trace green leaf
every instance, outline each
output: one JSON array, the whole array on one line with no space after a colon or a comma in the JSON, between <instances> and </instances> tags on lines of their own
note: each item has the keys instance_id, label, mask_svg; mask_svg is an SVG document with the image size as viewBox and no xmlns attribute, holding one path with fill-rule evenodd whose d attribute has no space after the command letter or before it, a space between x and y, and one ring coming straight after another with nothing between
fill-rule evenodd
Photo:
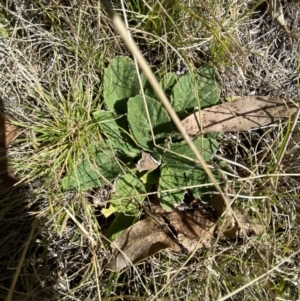
<instances>
[{"instance_id":1,"label":"green leaf","mask_svg":"<svg viewBox=\"0 0 300 301\"><path fill-rule=\"evenodd\" d=\"M167 165L175 171L180 173L184 173L187 169L192 168L199 166L199 164L194 162L196 159L195 155L185 141L178 143L174 143L170 145L170 149L173 153L166 151L162 156L162 162ZM210 161L216 152L218 148L218 144L216 140L212 139L208 139L203 137L198 137L193 139L195 145L205 161Z\"/></svg>"},{"instance_id":2,"label":"green leaf","mask_svg":"<svg viewBox=\"0 0 300 301\"><path fill-rule=\"evenodd\" d=\"M131 131L135 139L139 144L143 148L152 151L153 149L153 145L151 133L150 128L147 117L143 99L141 96L135 96L137 97L130 98L128 102L128 120ZM159 142L159 140L167 137L173 130L171 122L169 117L167 113L160 103L156 100L146 96L146 100L153 130L156 141Z\"/></svg>"},{"instance_id":3,"label":"green leaf","mask_svg":"<svg viewBox=\"0 0 300 301\"><path fill-rule=\"evenodd\" d=\"M139 210L137 204L142 202L145 198L145 196L137 196L140 194L145 194L146 192L144 186L139 179L138 179L133 175L129 173L121 176L117 181L115 188L116 192L112 195L111 204L120 212L136 215Z\"/></svg>"},{"instance_id":4,"label":"green leaf","mask_svg":"<svg viewBox=\"0 0 300 301\"><path fill-rule=\"evenodd\" d=\"M125 130L126 125L127 127L127 121L125 116L118 116L110 111L103 111L101 110L94 113L93 112L93 116L98 123L102 134L104 134L110 141L117 150L126 154L133 157L139 153L139 150L133 146L134 142L129 135Z\"/></svg>"},{"instance_id":5,"label":"green leaf","mask_svg":"<svg viewBox=\"0 0 300 301\"><path fill-rule=\"evenodd\" d=\"M144 73L140 75L142 76L141 77L142 87L145 95L150 97L152 98L156 98L156 95L154 91L153 90L153 89ZM142 95L140 90L140 93L138 94Z\"/></svg>"},{"instance_id":6,"label":"green leaf","mask_svg":"<svg viewBox=\"0 0 300 301\"><path fill-rule=\"evenodd\" d=\"M190 74L183 75L175 85L172 91L171 99L171 103L175 111L181 116L183 116L192 111L198 106L202 108L215 104L218 100L220 96L221 89L219 84L214 75L213 71L209 69L200 70L201 75L196 74L193 78Z\"/></svg>"},{"instance_id":7,"label":"green leaf","mask_svg":"<svg viewBox=\"0 0 300 301\"><path fill-rule=\"evenodd\" d=\"M172 72L173 73L169 73L165 74L159 82L159 84L167 96L168 98L171 94L172 89L176 83L178 79L178 78L176 74ZM155 99L159 99L158 98L152 87L148 81L144 73L141 76L142 84L144 91L145 95Z\"/></svg>"},{"instance_id":8,"label":"green leaf","mask_svg":"<svg viewBox=\"0 0 300 301\"><path fill-rule=\"evenodd\" d=\"M173 72L172 72L164 75L164 76L159 83L162 88L167 96L169 97L171 94L172 90L176 83L177 83L178 79L177 75Z\"/></svg>"},{"instance_id":9,"label":"green leaf","mask_svg":"<svg viewBox=\"0 0 300 301\"><path fill-rule=\"evenodd\" d=\"M180 173L166 165L162 167L158 191L160 192L160 203L162 207L166 210L172 210L174 207L182 202L184 198L184 190L179 188L184 187L209 183L209 179L204 170L197 168L193 168L191 165L191 168L185 172ZM199 198L202 193L207 189L199 187L200 188L193 188L191 189L195 197L195 198ZM168 191L165 190L172 190Z\"/></svg>"},{"instance_id":10,"label":"green leaf","mask_svg":"<svg viewBox=\"0 0 300 301\"><path fill-rule=\"evenodd\" d=\"M65 177L62 182L62 186L63 190L71 190L75 189L80 190L85 190L93 187L97 187L105 183L110 182L122 171L120 165L117 160L113 152L97 148L94 148L92 152L87 156L82 156L81 160L77 162L73 169Z\"/></svg>"},{"instance_id":11,"label":"green leaf","mask_svg":"<svg viewBox=\"0 0 300 301\"><path fill-rule=\"evenodd\" d=\"M163 165L161 171L158 191L161 191L161 204L165 210L169 210L173 208L175 204L182 203L184 191L175 189L182 187L197 185L211 182L208 177L199 164L194 161L196 158L194 154L185 141L178 143L174 143L170 145L170 149L173 153L169 152L165 152L162 156ZM210 161L217 150L218 146L217 140L212 139L208 139L201 137L196 137L193 141L205 161ZM199 197L207 188L194 188L193 191L195 197ZM170 189L175 191L163 193L164 190L170 190Z\"/></svg>"},{"instance_id":12,"label":"green leaf","mask_svg":"<svg viewBox=\"0 0 300 301\"><path fill-rule=\"evenodd\" d=\"M160 169L158 168L152 171L147 172L140 177L140 179L144 184L148 184L152 185L155 184L159 182L160 173Z\"/></svg>"},{"instance_id":13,"label":"green leaf","mask_svg":"<svg viewBox=\"0 0 300 301\"><path fill-rule=\"evenodd\" d=\"M126 100L129 98L138 94L140 89L135 65L132 60L128 57L122 56L118 56L113 59L108 67L104 70L103 87L103 91L104 99L106 104L110 110L115 110L119 113L124 113L124 110L126 110Z\"/></svg>"},{"instance_id":14,"label":"green leaf","mask_svg":"<svg viewBox=\"0 0 300 301\"><path fill-rule=\"evenodd\" d=\"M123 231L133 225L136 220L136 216L132 215L127 215L122 212L119 212L111 224L106 232L106 237L112 241L116 239Z\"/></svg>"}]
</instances>

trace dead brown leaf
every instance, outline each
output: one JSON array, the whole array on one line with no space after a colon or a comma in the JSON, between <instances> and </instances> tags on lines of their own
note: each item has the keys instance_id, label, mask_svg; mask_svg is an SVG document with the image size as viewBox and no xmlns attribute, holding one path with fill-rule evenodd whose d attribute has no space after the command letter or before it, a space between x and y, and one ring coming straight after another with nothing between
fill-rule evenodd
<instances>
[{"instance_id":1,"label":"dead brown leaf","mask_svg":"<svg viewBox=\"0 0 300 301\"><path fill-rule=\"evenodd\" d=\"M153 158L149 153L143 152L142 153L142 157L138 162L136 166L137 166L137 170L140 172L147 171L151 171L156 169L160 164L160 163Z\"/></svg>"},{"instance_id":2,"label":"dead brown leaf","mask_svg":"<svg viewBox=\"0 0 300 301\"><path fill-rule=\"evenodd\" d=\"M0 147L7 147L18 135L18 131L16 126L15 126L10 122L8 117L3 114L0 114Z\"/></svg>"},{"instance_id":3,"label":"dead brown leaf","mask_svg":"<svg viewBox=\"0 0 300 301\"><path fill-rule=\"evenodd\" d=\"M180 251L181 249L179 245L172 239L170 234L166 232L163 226L151 217L147 217L146 219L138 222L126 230L119 236L116 239L112 244L117 250L109 263L107 267L110 270L117 271L129 266L142 260L164 249L170 248L176 251Z\"/></svg>"},{"instance_id":4,"label":"dead brown leaf","mask_svg":"<svg viewBox=\"0 0 300 301\"><path fill-rule=\"evenodd\" d=\"M196 208L193 208L189 210L181 211L177 209L172 212L166 212L165 215L177 233L179 243L190 253L197 249L201 247L206 247L210 245L211 240L213 237L213 230L215 221L211 213L200 205Z\"/></svg>"},{"instance_id":5,"label":"dead brown leaf","mask_svg":"<svg viewBox=\"0 0 300 301\"><path fill-rule=\"evenodd\" d=\"M190 115L183 120L181 122L188 134L195 135L200 133L219 132L242 131L246 131L254 128L258 128L265 125L270 124L279 119L287 117L291 115L297 111L297 107L293 105L289 105L283 100L278 98L265 96L246 96L233 101L201 110ZM201 123L199 120L199 114L201 114ZM201 129L200 123L202 126L202 132Z\"/></svg>"},{"instance_id":6,"label":"dead brown leaf","mask_svg":"<svg viewBox=\"0 0 300 301\"><path fill-rule=\"evenodd\" d=\"M148 217L144 220L138 222L123 232L112 244L117 249L107 268L113 271L117 271L140 261L166 248L170 248L176 251L182 251L181 245L190 253L203 246L208 246L214 234L213 231L215 221L210 212L200 206L187 211L180 211L178 208L171 212L159 210L168 221L173 230L177 233L173 233L162 218L160 224L151 217Z\"/></svg>"}]
</instances>

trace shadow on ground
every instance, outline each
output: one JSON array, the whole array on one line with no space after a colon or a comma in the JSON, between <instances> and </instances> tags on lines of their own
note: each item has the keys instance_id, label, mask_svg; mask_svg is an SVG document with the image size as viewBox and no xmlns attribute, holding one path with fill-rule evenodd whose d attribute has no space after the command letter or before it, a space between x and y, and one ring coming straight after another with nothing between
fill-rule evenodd
<instances>
[{"instance_id":1,"label":"shadow on ground","mask_svg":"<svg viewBox=\"0 0 300 301\"><path fill-rule=\"evenodd\" d=\"M15 177L8 158L8 145L13 139L15 127L8 123L6 117L0 113L0 218L0 300L23 300L49 300L50 296L54 297L53 282L49 276L50 271L45 262L45 258L43 255L45 248L41 248L38 244L38 238L41 232L36 215L36 207L37 200L31 192L28 186L19 182ZM0 98L0 112L6 111Z\"/></svg>"}]
</instances>

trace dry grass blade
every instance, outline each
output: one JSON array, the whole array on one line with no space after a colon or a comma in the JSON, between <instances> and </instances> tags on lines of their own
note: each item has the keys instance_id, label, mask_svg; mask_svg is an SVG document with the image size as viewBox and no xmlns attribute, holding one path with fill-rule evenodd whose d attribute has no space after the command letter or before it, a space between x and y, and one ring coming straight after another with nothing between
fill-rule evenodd
<instances>
[{"instance_id":1,"label":"dry grass blade","mask_svg":"<svg viewBox=\"0 0 300 301\"><path fill-rule=\"evenodd\" d=\"M0 3L0 109L2 113L13 117L14 124L22 129L18 139L8 146L10 134L5 144L5 172L11 165L16 178L23 181L0 192L0 300L30 301L59 300L63 301L88 299L99 300L217 300L221 298L243 301L258 300L299 300L299 253L293 255L299 248L299 214L300 136L299 115L277 125L234 134L221 134L216 139L220 147L209 165L227 198L234 201L234 209L241 226L245 225L246 237L241 237L239 227L227 211L214 228L214 238L208 248L196 249L205 239L199 224L205 226L194 212L196 206L179 205L180 214L169 217L177 228L172 227L166 216L162 222L173 234L172 238L187 249L195 242L197 246L192 253L164 250L119 272L108 271L106 267L111 255L110 240L103 236L117 219L103 216L101 209L108 207L111 190L110 185L79 191L62 189L62 182L68 173L83 160L89 162L92 171L99 172L93 147L110 141L94 118L99 109L107 112L108 99L104 92L104 73L115 58L121 56L132 57L103 7L101 0L74 0L41 1L7 0ZM271 95L298 103L299 93L299 50L296 43L299 33L299 1L242 0L194 1L185 0L109 1L125 23L124 35L133 37L128 44L131 48L134 40L159 81L173 73L178 80L185 76L194 77L200 69L213 69L219 78L221 102L235 95ZM157 167L156 174L165 167L166 152L182 137L170 130L171 136L161 157L145 149L149 154L137 162L137 152L125 158L118 151L116 158L124 170L140 181L150 180L148 170ZM163 190L166 196L178 195L178 203L182 200L185 189L202 190L195 200L201 203L199 197L210 206L212 197L218 194L209 179L204 184L201 179L192 185L185 183L186 176L195 175L201 167L197 158L191 154L196 162L195 169L186 169L182 183ZM129 193L132 198L149 199L158 192L145 190L142 194L137 192ZM135 63L142 83L147 82L147 88L137 93L148 95L148 81L139 65ZM221 207L218 216L222 216L227 207L221 196ZM32 235L32 221L37 218L38 223ZM142 105L141 112L149 115L150 109ZM234 191L227 192L226 183L232 184ZM151 205L153 218L160 214ZM173 102L172 89L168 89L167 94ZM220 179L220 168L228 179ZM256 226L264 225L262 234ZM249 228L258 235L248 235ZM206 134L205 139L215 136L215 134ZM280 3L270 12L271 5ZM143 212L151 216L143 205ZM225 236L234 237L229 242ZM154 141L155 150L160 151ZM120 201L128 199L125 195Z\"/></svg>"},{"instance_id":2,"label":"dry grass blade","mask_svg":"<svg viewBox=\"0 0 300 301\"><path fill-rule=\"evenodd\" d=\"M289 261L300 252L300 250L293 252L292 254L283 260L273 266L270 270L251 281L247 284L232 292L223 297L218 299L217 301L224 301L230 298L235 295L239 292L242 291L248 287L252 286L253 285L259 281L263 279L279 268L280 266Z\"/></svg>"}]
</instances>

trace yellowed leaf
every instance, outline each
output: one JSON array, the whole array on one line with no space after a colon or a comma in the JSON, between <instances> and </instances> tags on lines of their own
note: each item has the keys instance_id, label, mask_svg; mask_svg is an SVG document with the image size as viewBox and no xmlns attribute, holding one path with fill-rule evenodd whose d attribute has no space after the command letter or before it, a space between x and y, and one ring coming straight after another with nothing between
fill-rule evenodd
<instances>
[{"instance_id":1,"label":"yellowed leaf","mask_svg":"<svg viewBox=\"0 0 300 301\"><path fill-rule=\"evenodd\" d=\"M200 112L201 116L201 123L199 119L199 112L196 112L190 115L183 120L181 122L188 134L193 135L201 133L207 133L215 131L218 132L245 131L272 123L279 119L287 117L291 115L297 111L297 108L293 105L288 104L283 100L278 98L265 96L245 96L247 97L242 97L232 102L228 102L223 104L204 109ZM201 129L201 124L202 126L202 132Z\"/></svg>"},{"instance_id":2,"label":"yellowed leaf","mask_svg":"<svg viewBox=\"0 0 300 301\"><path fill-rule=\"evenodd\" d=\"M107 208L103 208L102 207L101 212L106 218L108 217L112 214L118 210L114 207L114 206L110 204L111 205Z\"/></svg>"}]
</instances>

